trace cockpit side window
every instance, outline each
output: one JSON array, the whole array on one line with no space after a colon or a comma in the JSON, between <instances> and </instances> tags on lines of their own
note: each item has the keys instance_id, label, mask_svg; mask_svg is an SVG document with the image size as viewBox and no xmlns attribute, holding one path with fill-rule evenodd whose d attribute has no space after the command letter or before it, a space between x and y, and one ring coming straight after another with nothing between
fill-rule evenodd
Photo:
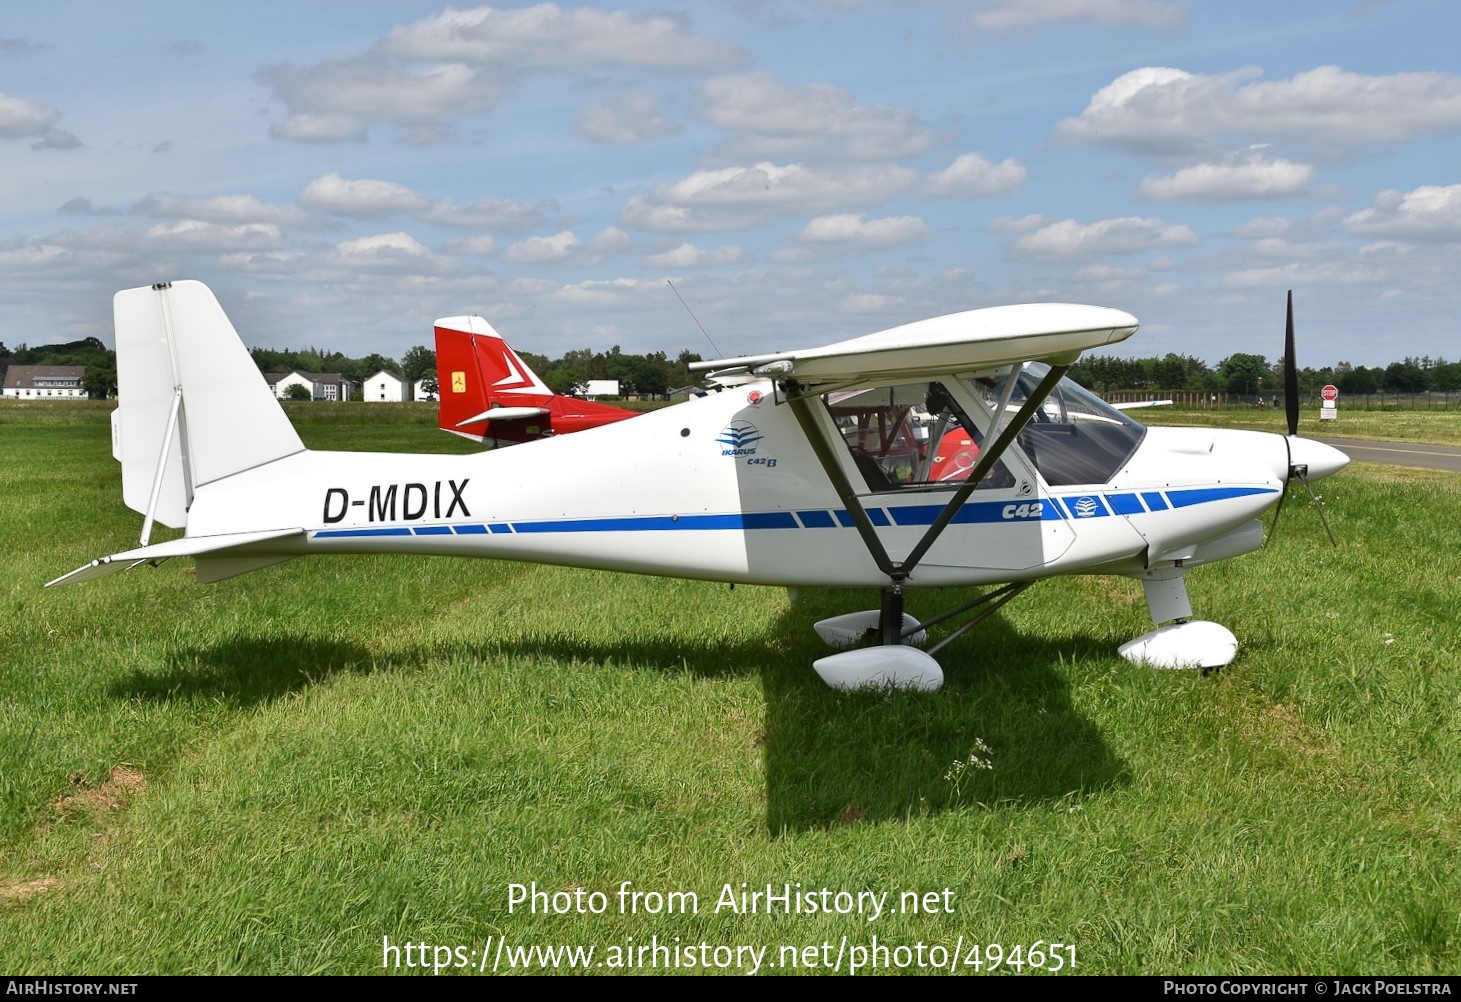
<instances>
[{"instance_id":1,"label":"cockpit side window","mask_svg":"<svg viewBox=\"0 0 1461 1002\"><path fill-rule=\"evenodd\" d=\"M900 490L955 488L965 483L978 458L984 436L956 398L939 382L934 381L825 394L823 400L870 493ZM996 463L979 484L978 490L1012 486L1015 480L1002 460Z\"/></svg>"}]
</instances>

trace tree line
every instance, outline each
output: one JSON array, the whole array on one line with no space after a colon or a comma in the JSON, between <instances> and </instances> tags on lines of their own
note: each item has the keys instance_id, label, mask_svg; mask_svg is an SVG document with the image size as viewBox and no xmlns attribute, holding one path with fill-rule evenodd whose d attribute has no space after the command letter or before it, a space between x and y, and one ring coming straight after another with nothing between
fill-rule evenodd
<instances>
[{"instance_id":1,"label":"tree line","mask_svg":"<svg viewBox=\"0 0 1461 1002\"><path fill-rule=\"evenodd\" d=\"M1174 390L1225 391L1230 394L1250 396L1281 393L1284 383L1282 358L1272 361L1258 354L1234 353L1214 367L1192 356L1169 353L1161 358L1084 357L1071 367L1069 375L1080 384L1099 393L1127 390L1165 391ZM1318 368L1306 367L1298 371L1300 393L1305 396L1316 394L1324 385L1333 384L1345 395L1366 395L1382 391L1404 393L1461 391L1461 362L1450 362L1443 358L1409 356L1383 367L1355 366L1348 362Z\"/></svg>"},{"instance_id":2,"label":"tree line","mask_svg":"<svg viewBox=\"0 0 1461 1002\"><path fill-rule=\"evenodd\" d=\"M1282 359L1271 361L1259 354L1235 353L1213 366L1193 356L1169 353L1163 357L1127 358L1088 355L1072 366L1069 374L1075 381L1096 392L1198 390L1250 396L1282 393ZM618 380L623 395L654 399L699 382L688 366L702 357L686 349L672 357L663 351L640 354L625 353L616 345L607 350L575 349L556 359L528 351L518 353L555 392L571 394L596 378ZM1347 396L1380 393L1461 392L1461 363L1440 358L1407 356L1384 367L1354 366L1347 362L1319 368L1305 367L1299 371L1300 392L1307 397L1331 383ZM416 344L399 361L375 352L359 358L317 348L291 349L255 348L249 352L261 372L337 373L359 384L382 369L412 382L436 377L435 351ZM84 386L93 399L116 395L116 353L94 336L82 340L31 348L23 343L12 351L0 341L0 368L10 365L86 366Z\"/></svg>"}]
</instances>

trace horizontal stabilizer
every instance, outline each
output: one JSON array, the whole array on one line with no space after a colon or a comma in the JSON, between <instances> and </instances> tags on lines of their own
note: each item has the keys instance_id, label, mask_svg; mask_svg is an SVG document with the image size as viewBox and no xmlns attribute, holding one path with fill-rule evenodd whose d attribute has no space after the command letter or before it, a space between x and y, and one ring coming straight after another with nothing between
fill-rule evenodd
<instances>
[{"instance_id":1,"label":"horizontal stabilizer","mask_svg":"<svg viewBox=\"0 0 1461 1002\"><path fill-rule=\"evenodd\" d=\"M850 381L889 377L908 377L973 371L1035 360L1068 363L1085 350L1102 347L1125 339L1137 331L1138 320L1126 312L1110 308L1069 304L1047 303L985 308L928 319L823 347L690 364L690 369L723 372L743 370L806 382Z\"/></svg>"},{"instance_id":2,"label":"horizontal stabilizer","mask_svg":"<svg viewBox=\"0 0 1461 1002\"><path fill-rule=\"evenodd\" d=\"M502 421L525 420L542 417L551 414L547 408L532 406L523 407L495 407L458 422L455 427L464 427L470 424L486 421Z\"/></svg>"},{"instance_id":3,"label":"horizontal stabilizer","mask_svg":"<svg viewBox=\"0 0 1461 1002\"><path fill-rule=\"evenodd\" d=\"M205 554L246 556L241 552L254 545L303 535L305 530L297 528L195 537L185 537L99 558L86 565L47 583L47 587L92 580L145 563L153 563L176 556L200 556ZM265 566L278 560L270 559L256 566Z\"/></svg>"}]
</instances>

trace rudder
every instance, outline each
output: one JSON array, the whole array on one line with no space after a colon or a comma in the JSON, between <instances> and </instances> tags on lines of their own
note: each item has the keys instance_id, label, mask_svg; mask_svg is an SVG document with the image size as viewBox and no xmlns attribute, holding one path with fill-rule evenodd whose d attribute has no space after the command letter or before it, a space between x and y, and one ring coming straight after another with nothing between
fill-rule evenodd
<instances>
[{"instance_id":1,"label":"rudder","mask_svg":"<svg viewBox=\"0 0 1461 1002\"><path fill-rule=\"evenodd\" d=\"M194 491L204 485L304 450L304 446L211 290L200 282L190 280L125 290L114 297L119 403L115 427L117 453L122 462L124 502L133 509L169 526L184 528ZM144 544L151 525L144 522Z\"/></svg>"}]
</instances>

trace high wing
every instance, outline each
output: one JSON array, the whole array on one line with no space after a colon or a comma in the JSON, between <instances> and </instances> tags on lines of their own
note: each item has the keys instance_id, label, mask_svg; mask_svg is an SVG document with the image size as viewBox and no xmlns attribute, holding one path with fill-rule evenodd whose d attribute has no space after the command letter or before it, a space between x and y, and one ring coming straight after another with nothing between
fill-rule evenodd
<instances>
[{"instance_id":1,"label":"high wing","mask_svg":"<svg viewBox=\"0 0 1461 1002\"><path fill-rule=\"evenodd\" d=\"M911 378L995 368L1019 362L1044 361L1067 366L1083 351L1113 344L1134 334L1139 324L1131 314L1115 309L1074 304L1044 303L985 308L937 317L821 347L692 363L691 368L720 374L749 371L808 384L887 378Z\"/></svg>"},{"instance_id":2,"label":"high wing","mask_svg":"<svg viewBox=\"0 0 1461 1002\"><path fill-rule=\"evenodd\" d=\"M818 348L694 364L716 375L746 371L775 379L780 397L790 407L876 565L889 579L878 624L885 644L897 644L903 625L901 586L1039 408L1083 350L1114 344L1134 334L1139 324L1132 315L1116 309L1069 304L1030 304L974 310L938 317ZM813 401L833 388L927 381L931 390L962 373L1005 371L988 426L981 429L984 445L962 485L950 496L915 546L896 560L882 543L861 491L838 462L838 430L821 416ZM1020 406L1010 413L1013 390L1025 362L1047 362L1050 369Z\"/></svg>"}]
</instances>

